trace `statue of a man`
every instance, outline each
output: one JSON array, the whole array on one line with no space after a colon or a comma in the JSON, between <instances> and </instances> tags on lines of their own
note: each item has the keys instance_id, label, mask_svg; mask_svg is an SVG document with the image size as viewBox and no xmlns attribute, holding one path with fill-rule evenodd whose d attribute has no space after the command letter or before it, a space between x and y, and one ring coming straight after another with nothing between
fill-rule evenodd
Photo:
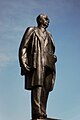
<instances>
[{"instance_id":1,"label":"statue of a man","mask_svg":"<svg viewBox=\"0 0 80 120\"><path fill-rule=\"evenodd\" d=\"M32 120L36 119L42 119L47 118L46 109L49 92L53 90L53 85L54 87L56 73L55 64L57 60L57 57L54 55L55 51L55 47L54 42L51 35L46 29L47 28L49 24L49 20L48 16L44 14L40 14L37 18L37 27L28 27L25 32L22 39L19 49L19 59L21 70L21 75L24 75L25 77L25 89L30 90L31 90L31 97L32 115Z\"/></svg>"}]
</instances>

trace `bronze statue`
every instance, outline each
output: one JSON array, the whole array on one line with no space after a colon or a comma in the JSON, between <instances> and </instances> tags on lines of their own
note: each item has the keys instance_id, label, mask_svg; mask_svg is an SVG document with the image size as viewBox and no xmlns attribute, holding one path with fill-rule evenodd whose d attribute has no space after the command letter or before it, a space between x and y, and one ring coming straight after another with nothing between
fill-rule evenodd
<instances>
[{"instance_id":1,"label":"bronze statue","mask_svg":"<svg viewBox=\"0 0 80 120\"><path fill-rule=\"evenodd\" d=\"M48 16L44 14L41 14L36 18L38 26L36 27L28 27L25 32L22 39L19 49L19 59L21 70L21 75L24 75L25 77L25 89L30 90L31 90L31 96L32 116L32 120L43 119L47 118L46 110L48 97L49 93L49 92L53 90L54 82L55 84L56 71L55 64L57 60L57 57L54 55L55 51L55 47L54 42L51 35L46 29L47 28L49 24L49 20Z\"/></svg>"}]
</instances>

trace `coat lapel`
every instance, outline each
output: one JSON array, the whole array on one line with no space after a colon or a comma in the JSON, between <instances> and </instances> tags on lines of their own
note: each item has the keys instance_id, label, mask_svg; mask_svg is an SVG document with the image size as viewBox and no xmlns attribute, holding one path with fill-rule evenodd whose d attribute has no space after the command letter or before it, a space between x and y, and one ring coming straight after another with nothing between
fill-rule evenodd
<instances>
[{"instance_id":1,"label":"coat lapel","mask_svg":"<svg viewBox=\"0 0 80 120\"><path fill-rule=\"evenodd\" d=\"M46 35L43 35L45 34L38 29L35 29L35 32L41 42L45 41L44 42L44 48L48 43L48 35L46 30Z\"/></svg>"}]
</instances>

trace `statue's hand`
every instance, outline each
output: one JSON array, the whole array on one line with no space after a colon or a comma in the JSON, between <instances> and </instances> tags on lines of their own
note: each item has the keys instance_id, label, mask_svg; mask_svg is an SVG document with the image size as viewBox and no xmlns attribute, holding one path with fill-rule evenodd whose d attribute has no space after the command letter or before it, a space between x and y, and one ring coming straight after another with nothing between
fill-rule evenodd
<instances>
[{"instance_id":1,"label":"statue's hand","mask_svg":"<svg viewBox=\"0 0 80 120\"><path fill-rule=\"evenodd\" d=\"M54 55L55 63L57 62L57 57L58 56Z\"/></svg>"}]
</instances>

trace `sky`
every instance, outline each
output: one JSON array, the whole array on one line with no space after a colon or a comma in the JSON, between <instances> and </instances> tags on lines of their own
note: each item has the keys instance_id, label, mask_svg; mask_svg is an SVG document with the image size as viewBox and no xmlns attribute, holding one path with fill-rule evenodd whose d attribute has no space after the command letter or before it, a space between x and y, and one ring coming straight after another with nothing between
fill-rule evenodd
<instances>
[{"instance_id":1,"label":"sky","mask_svg":"<svg viewBox=\"0 0 80 120\"><path fill-rule=\"evenodd\" d=\"M31 104L30 99L31 101L30 91L26 91L24 88L24 79L25 78L20 75L20 70L18 58L18 51L21 40L24 33L27 27L32 26L36 26L36 18L40 13L44 13L48 15L50 19L50 24L48 28L48 29L52 35L55 43L56 49L56 53L58 60L56 64L57 73L56 78L54 89L49 95L48 103L47 108L48 117L54 118L58 118L64 120L79 120L80 118L80 64L80 0L0 0L0 120L27 120L31 119Z\"/></svg>"}]
</instances>

